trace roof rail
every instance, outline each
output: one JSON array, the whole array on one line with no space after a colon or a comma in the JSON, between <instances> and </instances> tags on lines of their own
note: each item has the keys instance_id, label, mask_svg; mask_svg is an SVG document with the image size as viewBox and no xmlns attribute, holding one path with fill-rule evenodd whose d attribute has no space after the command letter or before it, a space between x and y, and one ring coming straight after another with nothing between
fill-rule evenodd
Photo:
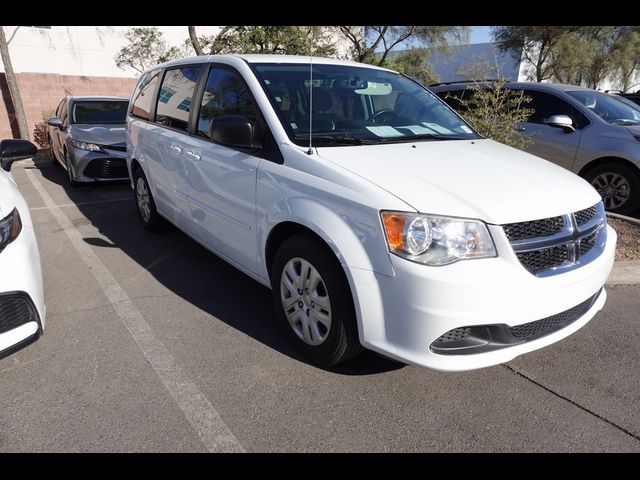
<instances>
[{"instance_id":1,"label":"roof rail","mask_svg":"<svg viewBox=\"0 0 640 480\"><path fill-rule=\"evenodd\" d=\"M474 83L491 82L495 82L501 80L499 79L478 79L476 80L464 80L450 81L431 84L430 83L429 87L433 87L437 86L454 84L463 83Z\"/></svg>"}]
</instances>

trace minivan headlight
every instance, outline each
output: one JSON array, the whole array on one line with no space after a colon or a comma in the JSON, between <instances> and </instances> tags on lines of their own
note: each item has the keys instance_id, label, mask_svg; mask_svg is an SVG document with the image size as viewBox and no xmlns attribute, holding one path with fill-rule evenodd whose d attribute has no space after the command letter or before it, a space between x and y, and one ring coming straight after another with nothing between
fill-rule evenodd
<instances>
[{"instance_id":1,"label":"minivan headlight","mask_svg":"<svg viewBox=\"0 0 640 480\"><path fill-rule=\"evenodd\" d=\"M10 243L15 240L21 231L22 227L21 219L17 208L14 208L12 212L6 217L0 220L0 252Z\"/></svg>"},{"instance_id":2,"label":"minivan headlight","mask_svg":"<svg viewBox=\"0 0 640 480\"><path fill-rule=\"evenodd\" d=\"M446 265L463 259L488 258L497 256L496 250L486 225L482 222L477 220L435 216L416 213L382 211L381 216L386 240L390 251L399 256L416 262L434 266Z\"/></svg>"},{"instance_id":3,"label":"minivan headlight","mask_svg":"<svg viewBox=\"0 0 640 480\"><path fill-rule=\"evenodd\" d=\"M70 140L71 145L76 148L83 150L90 151L97 151L101 150L100 146L97 145L92 143L82 142L74 140Z\"/></svg>"}]
</instances>

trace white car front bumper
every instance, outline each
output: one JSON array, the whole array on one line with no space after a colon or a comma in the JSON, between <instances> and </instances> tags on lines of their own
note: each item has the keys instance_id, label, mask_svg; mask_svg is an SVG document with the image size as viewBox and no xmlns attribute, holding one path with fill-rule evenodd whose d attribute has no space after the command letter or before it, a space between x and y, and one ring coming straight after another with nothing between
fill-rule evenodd
<instances>
[{"instance_id":1,"label":"white car front bumper","mask_svg":"<svg viewBox=\"0 0 640 480\"><path fill-rule=\"evenodd\" d=\"M504 238L494 235L500 256L496 258L462 261L442 267L431 267L416 263L391 255L395 276L389 277L361 269L349 269L352 287L355 291L361 344L365 347L404 362L443 371L458 371L476 369L506 362L524 353L541 348L570 335L586 324L605 305L606 293L603 287L613 265L617 235L613 229L607 226L607 241L602 254L589 263L571 271L542 278L534 276L522 266ZM431 349L432 344L444 334L456 328L493 325L511 327L541 320L568 311L598 294L592 304L587 304L579 316L563 327L539 338L481 353L453 354L438 354Z\"/></svg>"}]
</instances>

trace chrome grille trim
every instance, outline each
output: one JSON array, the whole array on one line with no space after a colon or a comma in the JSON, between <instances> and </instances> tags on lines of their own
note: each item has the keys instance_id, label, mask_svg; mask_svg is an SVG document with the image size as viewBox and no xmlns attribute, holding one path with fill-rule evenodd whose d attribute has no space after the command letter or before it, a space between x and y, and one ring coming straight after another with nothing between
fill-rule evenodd
<instances>
[{"instance_id":1,"label":"chrome grille trim","mask_svg":"<svg viewBox=\"0 0 640 480\"><path fill-rule=\"evenodd\" d=\"M548 225L550 219L537 220L515 224L502 225L516 255L523 267L536 276L543 277L559 274L579 267L592 261L601 254L606 243L606 217L603 204L599 202L595 206L562 216L563 220L563 226L561 230L551 234L547 234L547 230L539 228L536 224ZM508 233L512 225L518 225L521 231L543 231L543 235L514 240ZM561 255L557 253L567 251ZM551 217L555 221L557 217Z\"/></svg>"}]
</instances>

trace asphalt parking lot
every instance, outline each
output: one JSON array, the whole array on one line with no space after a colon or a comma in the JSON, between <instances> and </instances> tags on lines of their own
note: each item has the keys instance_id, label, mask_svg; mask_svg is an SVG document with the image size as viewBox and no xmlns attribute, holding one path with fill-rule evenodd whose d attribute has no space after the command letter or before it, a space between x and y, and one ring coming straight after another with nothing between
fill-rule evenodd
<instances>
[{"instance_id":1,"label":"asphalt parking lot","mask_svg":"<svg viewBox=\"0 0 640 480\"><path fill-rule=\"evenodd\" d=\"M584 328L563 341L500 366L464 373L440 373L395 363L369 352L332 372L308 364L291 349L275 326L269 291L231 267L175 229L153 235L144 231L138 221L131 191L127 183L70 189L63 169L43 157L14 164L13 175L30 206L40 245L47 307L46 334L34 344L0 362L0 451L68 452L343 451L475 452L498 451L640 452L640 286L609 286L607 306Z\"/></svg>"}]
</instances>

